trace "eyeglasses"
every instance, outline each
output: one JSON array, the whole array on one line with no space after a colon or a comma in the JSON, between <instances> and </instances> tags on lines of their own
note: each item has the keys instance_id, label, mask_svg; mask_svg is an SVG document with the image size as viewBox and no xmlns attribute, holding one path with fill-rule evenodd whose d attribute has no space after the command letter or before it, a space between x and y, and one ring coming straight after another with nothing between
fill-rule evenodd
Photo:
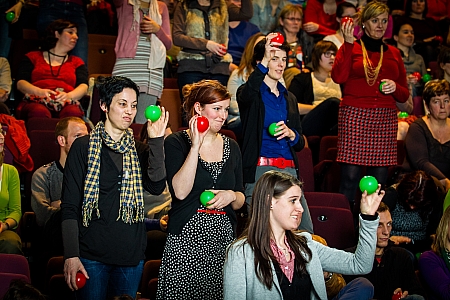
<instances>
[{"instance_id":1,"label":"eyeglasses","mask_svg":"<svg viewBox=\"0 0 450 300\"><path fill-rule=\"evenodd\" d=\"M302 18L298 18L290 17L289 18L285 18L285 20L288 20L292 22L302 22Z\"/></svg>"},{"instance_id":2,"label":"eyeglasses","mask_svg":"<svg viewBox=\"0 0 450 300\"><path fill-rule=\"evenodd\" d=\"M336 57L336 52L330 51L328 51L322 54L327 58L330 58L332 56Z\"/></svg>"}]
</instances>

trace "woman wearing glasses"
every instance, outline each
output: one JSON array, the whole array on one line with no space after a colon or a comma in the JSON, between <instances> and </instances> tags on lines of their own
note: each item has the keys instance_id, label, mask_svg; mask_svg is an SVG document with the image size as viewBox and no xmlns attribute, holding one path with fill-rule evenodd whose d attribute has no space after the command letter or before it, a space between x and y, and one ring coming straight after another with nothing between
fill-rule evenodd
<instances>
[{"instance_id":1,"label":"woman wearing glasses","mask_svg":"<svg viewBox=\"0 0 450 300\"><path fill-rule=\"evenodd\" d=\"M318 136L337 135L337 127L339 104L340 106L341 91L340 86L331 79L330 75L335 59L337 48L334 43L327 41L319 41L315 46L312 53L312 63L314 71L310 73L302 73L295 76L289 89L297 98L300 115L303 116L302 123L303 132L305 136L318 135Z\"/></svg>"},{"instance_id":2,"label":"woman wearing glasses","mask_svg":"<svg viewBox=\"0 0 450 300\"><path fill-rule=\"evenodd\" d=\"M281 32L292 50L288 53L286 69L283 75L286 85L286 87L289 87L293 77L301 72L305 65L311 62L311 53L314 46L314 39L302 29L303 11L301 6L292 4L287 4L281 11L278 19L279 25L274 32Z\"/></svg>"},{"instance_id":3,"label":"woman wearing glasses","mask_svg":"<svg viewBox=\"0 0 450 300\"><path fill-rule=\"evenodd\" d=\"M396 102L406 102L409 96L409 92L406 81L406 73L399 50L394 47L384 44L382 39L387 28L389 9L386 4L375 1L368 3L360 13L358 22L365 32L360 40L354 41L353 32L354 24L349 22L343 23L341 27L345 41L339 50L336 57L331 74L333 80L337 83L343 85L343 99L339 108L338 129L338 155L337 159L341 164L341 175L340 192L346 195L352 206L354 202L357 186L360 179L362 166L367 166L367 174L375 177L383 186L386 182L388 166L397 164L397 117Z\"/></svg>"}]
</instances>

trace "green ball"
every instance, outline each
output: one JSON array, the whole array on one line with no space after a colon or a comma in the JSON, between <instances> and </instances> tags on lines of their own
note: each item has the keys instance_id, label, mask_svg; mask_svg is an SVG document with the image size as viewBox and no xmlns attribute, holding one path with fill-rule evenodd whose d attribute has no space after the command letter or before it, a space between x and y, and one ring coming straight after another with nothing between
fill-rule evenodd
<instances>
[{"instance_id":1,"label":"green ball","mask_svg":"<svg viewBox=\"0 0 450 300\"><path fill-rule=\"evenodd\" d=\"M307 3L307 1L305 1L304 3L303 1L302 8L305 9L306 9Z\"/></svg>"},{"instance_id":2,"label":"green ball","mask_svg":"<svg viewBox=\"0 0 450 300\"><path fill-rule=\"evenodd\" d=\"M368 196L369 195L372 194L376 191L378 187L378 183L375 177L371 176L364 176L360 181L359 185L361 192L367 191Z\"/></svg>"},{"instance_id":3,"label":"green ball","mask_svg":"<svg viewBox=\"0 0 450 300\"><path fill-rule=\"evenodd\" d=\"M379 86L379 88L380 92L384 93L383 90L383 86L387 83L385 82L381 82Z\"/></svg>"},{"instance_id":4,"label":"green ball","mask_svg":"<svg viewBox=\"0 0 450 300\"><path fill-rule=\"evenodd\" d=\"M13 21L15 17L15 13L11 11L12 12L8 12L6 15L6 19L8 22L12 22Z\"/></svg>"},{"instance_id":5,"label":"green ball","mask_svg":"<svg viewBox=\"0 0 450 300\"><path fill-rule=\"evenodd\" d=\"M425 83L431 80L431 78L432 78L430 74L424 74L422 77L422 81Z\"/></svg>"},{"instance_id":6,"label":"green ball","mask_svg":"<svg viewBox=\"0 0 450 300\"><path fill-rule=\"evenodd\" d=\"M273 123L268 127L268 131L271 136L274 136L276 132L279 127L276 123Z\"/></svg>"},{"instance_id":7,"label":"green ball","mask_svg":"<svg viewBox=\"0 0 450 300\"><path fill-rule=\"evenodd\" d=\"M155 105L151 105L147 107L145 111L145 115L146 119L148 119L153 122L157 121L160 118L161 114L161 109L159 108L160 107Z\"/></svg>"},{"instance_id":8,"label":"green ball","mask_svg":"<svg viewBox=\"0 0 450 300\"><path fill-rule=\"evenodd\" d=\"M200 196L200 201L202 205L207 206L209 205L207 203L214 198L215 194L212 192L207 190L203 192L202 192Z\"/></svg>"},{"instance_id":9,"label":"green ball","mask_svg":"<svg viewBox=\"0 0 450 300\"><path fill-rule=\"evenodd\" d=\"M405 118L409 117L409 114L407 112L403 112L403 111L399 113L398 117L401 118Z\"/></svg>"}]
</instances>

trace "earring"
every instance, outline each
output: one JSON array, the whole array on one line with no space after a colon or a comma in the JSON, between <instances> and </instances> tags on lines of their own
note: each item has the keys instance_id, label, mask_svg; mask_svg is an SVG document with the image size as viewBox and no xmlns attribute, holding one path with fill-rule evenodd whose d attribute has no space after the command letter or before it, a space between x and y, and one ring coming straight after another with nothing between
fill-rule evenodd
<instances>
[{"instance_id":1,"label":"earring","mask_svg":"<svg viewBox=\"0 0 450 300\"><path fill-rule=\"evenodd\" d=\"M273 209L273 206L271 204L270 209Z\"/></svg>"},{"instance_id":2,"label":"earring","mask_svg":"<svg viewBox=\"0 0 450 300\"><path fill-rule=\"evenodd\" d=\"M363 30L365 27L365 25L362 25Z\"/></svg>"}]
</instances>

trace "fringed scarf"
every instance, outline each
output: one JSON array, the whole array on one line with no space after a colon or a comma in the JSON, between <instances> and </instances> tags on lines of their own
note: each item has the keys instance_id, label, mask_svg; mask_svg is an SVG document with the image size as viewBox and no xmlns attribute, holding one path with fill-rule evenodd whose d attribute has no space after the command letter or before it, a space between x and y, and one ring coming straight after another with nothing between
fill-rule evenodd
<instances>
[{"instance_id":1,"label":"fringed scarf","mask_svg":"<svg viewBox=\"0 0 450 300\"><path fill-rule=\"evenodd\" d=\"M85 179L84 194L82 209L83 226L88 227L94 210L98 218L100 217L100 212L98 208L99 192L100 162L102 145L102 141L111 149L116 152L123 154L123 170L120 194L120 206L117 220L122 219L123 222L128 224L142 222L144 218L144 207L142 186L140 183L142 179L140 165L137 154L132 129L126 130L120 141L115 142L105 130L104 123L100 121L91 133L89 141L87 174Z\"/></svg>"}]
</instances>

